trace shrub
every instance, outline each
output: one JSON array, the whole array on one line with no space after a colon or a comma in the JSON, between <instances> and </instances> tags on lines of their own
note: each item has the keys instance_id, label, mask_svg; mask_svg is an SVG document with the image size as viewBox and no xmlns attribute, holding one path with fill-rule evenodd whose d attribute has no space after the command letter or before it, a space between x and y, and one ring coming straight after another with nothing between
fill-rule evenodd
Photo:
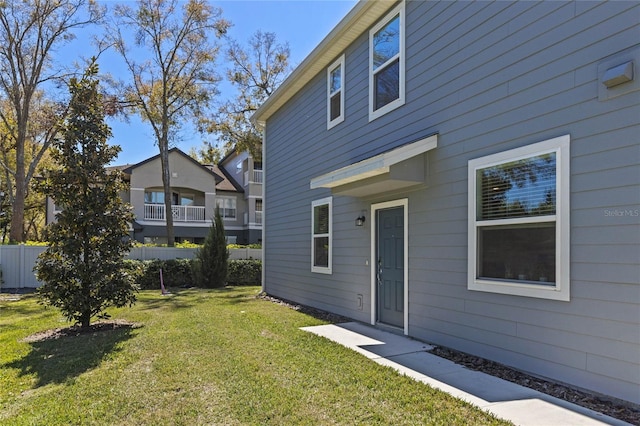
<instances>
[{"instance_id":1,"label":"shrub","mask_svg":"<svg viewBox=\"0 0 640 426\"><path fill-rule=\"evenodd\" d=\"M145 265L143 261L139 260L135 260L125 259L123 263L123 269L125 273L129 275L129 276L138 290L140 287L140 282L141 278L144 274L145 270Z\"/></svg>"},{"instance_id":2,"label":"shrub","mask_svg":"<svg viewBox=\"0 0 640 426\"><path fill-rule=\"evenodd\" d=\"M229 261L228 275L227 282L230 285L260 285L261 279L262 262L258 260L249 259L251 260L233 260Z\"/></svg>"},{"instance_id":3,"label":"shrub","mask_svg":"<svg viewBox=\"0 0 640 426\"><path fill-rule=\"evenodd\" d=\"M131 260L127 261L128 267L128 271L133 277L136 283L140 289L160 289L160 270L162 269L163 282L165 287L184 287L191 286L193 281L191 274L191 260L187 259L178 259L162 260L157 259L144 261L136 260Z\"/></svg>"},{"instance_id":4,"label":"shrub","mask_svg":"<svg viewBox=\"0 0 640 426\"><path fill-rule=\"evenodd\" d=\"M125 271L131 278L139 289L148 290L160 290L159 270L162 269L163 273L163 280L165 287L184 287L195 286L191 273L192 267L195 260L185 259L160 260L156 259L143 261L139 260L125 260ZM262 262L259 260L232 260L228 261L228 272L227 285L260 285L261 281L261 276Z\"/></svg>"},{"instance_id":5,"label":"shrub","mask_svg":"<svg viewBox=\"0 0 640 426\"><path fill-rule=\"evenodd\" d=\"M192 265L193 276L196 286L206 288L213 288L222 287L226 285L228 273L228 265L229 251L227 248L223 221L218 208L203 246L198 250Z\"/></svg>"},{"instance_id":6,"label":"shrub","mask_svg":"<svg viewBox=\"0 0 640 426\"><path fill-rule=\"evenodd\" d=\"M253 249L261 249L262 245L259 243L254 243L245 245L237 244L229 244L226 246L230 249L242 249L246 248Z\"/></svg>"}]
</instances>

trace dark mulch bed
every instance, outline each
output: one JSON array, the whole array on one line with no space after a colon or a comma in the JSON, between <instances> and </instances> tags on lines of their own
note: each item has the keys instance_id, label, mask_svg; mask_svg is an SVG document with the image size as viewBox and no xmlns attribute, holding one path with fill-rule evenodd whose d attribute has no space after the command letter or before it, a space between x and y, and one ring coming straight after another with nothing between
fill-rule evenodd
<instances>
[{"instance_id":1,"label":"dark mulch bed","mask_svg":"<svg viewBox=\"0 0 640 426\"><path fill-rule=\"evenodd\" d=\"M97 321L86 328L78 326L74 326L43 331L26 337L23 341L30 343L38 342L60 338L77 336L99 332L110 331L123 328L128 328L132 329L141 327L140 324L119 320Z\"/></svg>"},{"instance_id":2,"label":"dark mulch bed","mask_svg":"<svg viewBox=\"0 0 640 426\"><path fill-rule=\"evenodd\" d=\"M286 300L270 296L264 293L260 293L257 297L289 308L311 316L318 319L334 324L337 323L348 322L352 321L352 319L325 311Z\"/></svg>"},{"instance_id":3,"label":"dark mulch bed","mask_svg":"<svg viewBox=\"0 0 640 426\"><path fill-rule=\"evenodd\" d=\"M498 363L443 347L436 347L429 352L473 370L479 371L535 390L575 404L607 415L634 425L640 425L640 410L587 392L578 390L562 384L556 383L532 376Z\"/></svg>"},{"instance_id":4,"label":"dark mulch bed","mask_svg":"<svg viewBox=\"0 0 640 426\"><path fill-rule=\"evenodd\" d=\"M640 410L630 406L560 384L535 377L498 363L443 347L435 347L430 353L452 361L465 367L491 375L538 391L629 423L633 425L640 425ZM352 319L286 300L277 298L261 293L258 297L290 308L330 323L338 323L354 321Z\"/></svg>"}]
</instances>

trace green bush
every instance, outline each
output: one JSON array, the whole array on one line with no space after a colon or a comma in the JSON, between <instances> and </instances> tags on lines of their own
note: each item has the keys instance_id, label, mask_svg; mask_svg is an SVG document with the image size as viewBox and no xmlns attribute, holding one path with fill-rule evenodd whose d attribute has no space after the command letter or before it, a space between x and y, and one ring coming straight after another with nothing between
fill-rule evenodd
<instances>
[{"instance_id":1,"label":"green bush","mask_svg":"<svg viewBox=\"0 0 640 426\"><path fill-rule=\"evenodd\" d=\"M133 260L126 259L124 262L124 272L128 274L132 279L137 288L140 288L140 285L139 285L141 278L144 274L146 266L144 262L140 260Z\"/></svg>"},{"instance_id":2,"label":"green bush","mask_svg":"<svg viewBox=\"0 0 640 426\"><path fill-rule=\"evenodd\" d=\"M247 248L252 249L261 249L262 245L258 243L254 243L245 245L237 244L228 244L227 247L229 249L243 249Z\"/></svg>"},{"instance_id":3,"label":"green bush","mask_svg":"<svg viewBox=\"0 0 640 426\"><path fill-rule=\"evenodd\" d=\"M196 286L204 288L212 288L223 287L227 284L229 251L227 247L223 220L217 208L213 219L203 246L197 252L194 260L192 264L192 272Z\"/></svg>"},{"instance_id":4,"label":"green bush","mask_svg":"<svg viewBox=\"0 0 640 426\"><path fill-rule=\"evenodd\" d=\"M140 289L160 289L160 271L162 268L162 275L165 288L172 287L185 287L192 286L191 265L191 260L187 259L180 259L162 260L156 259L147 261L132 260L128 261L130 265L129 273L133 274L136 283Z\"/></svg>"},{"instance_id":5,"label":"green bush","mask_svg":"<svg viewBox=\"0 0 640 426\"><path fill-rule=\"evenodd\" d=\"M186 287L195 286L191 273L194 260L184 259L160 260L156 259L143 261L139 260L125 260L125 270L133 279L138 288L144 290L160 290L159 270L162 269L163 273L163 280L165 288L174 287ZM259 260L228 260L228 272L227 285L260 285L261 281L261 274L262 262Z\"/></svg>"},{"instance_id":6,"label":"green bush","mask_svg":"<svg viewBox=\"0 0 640 426\"><path fill-rule=\"evenodd\" d=\"M259 260L249 259L251 260L229 260L229 266L227 282L230 285L261 285L261 276L262 262Z\"/></svg>"}]
</instances>

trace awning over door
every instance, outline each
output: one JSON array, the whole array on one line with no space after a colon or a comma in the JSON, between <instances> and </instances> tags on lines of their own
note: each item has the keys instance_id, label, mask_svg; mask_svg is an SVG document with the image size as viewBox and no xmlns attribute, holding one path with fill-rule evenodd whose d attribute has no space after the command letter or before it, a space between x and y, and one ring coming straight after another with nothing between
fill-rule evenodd
<instances>
[{"instance_id":1,"label":"awning over door","mask_svg":"<svg viewBox=\"0 0 640 426\"><path fill-rule=\"evenodd\" d=\"M310 188L330 188L334 194L362 197L405 188L411 186L424 183L425 179L425 162L424 153L437 147L437 134L412 143L404 145L389 151L352 164L312 179L310 183Z\"/></svg>"}]
</instances>

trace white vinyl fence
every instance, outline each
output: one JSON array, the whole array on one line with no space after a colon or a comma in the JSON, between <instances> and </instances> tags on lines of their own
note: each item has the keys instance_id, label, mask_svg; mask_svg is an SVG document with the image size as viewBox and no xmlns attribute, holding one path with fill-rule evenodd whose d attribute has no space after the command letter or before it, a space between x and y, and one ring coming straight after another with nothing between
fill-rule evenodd
<instances>
[{"instance_id":1,"label":"white vinyl fence","mask_svg":"<svg viewBox=\"0 0 640 426\"><path fill-rule=\"evenodd\" d=\"M3 282L1 286L5 289L37 288L42 284L37 280L33 271L38 255L47 249L43 246L8 245L0 245L0 264ZM189 248L145 247L135 247L129 254L128 259L148 260L157 259L165 260L183 258L190 259L196 256L197 249ZM262 259L262 249L230 249L230 259Z\"/></svg>"}]
</instances>

